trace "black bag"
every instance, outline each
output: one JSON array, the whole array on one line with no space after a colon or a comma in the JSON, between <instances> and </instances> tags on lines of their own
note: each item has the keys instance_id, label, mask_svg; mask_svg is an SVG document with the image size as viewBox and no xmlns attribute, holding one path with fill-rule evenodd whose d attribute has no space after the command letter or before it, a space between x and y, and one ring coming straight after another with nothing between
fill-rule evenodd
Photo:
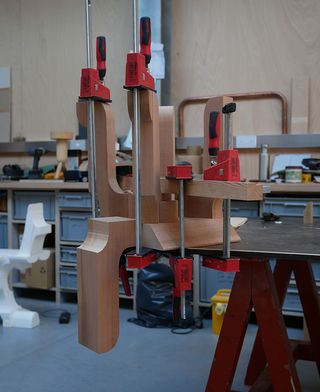
<instances>
[{"instance_id":1,"label":"black bag","mask_svg":"<svg viewBox=\"0 0 320 392\"><path fill-rule=\"evenodd\" d=\"M137 292L136 297L137 319L128 319L132 322L139 325L151 328L158 327L173 327L173 296L174 276L172 270L168 265L160 263L152 263L151 265L139 271L138 276Z\"/></svg>"}]
</instances>

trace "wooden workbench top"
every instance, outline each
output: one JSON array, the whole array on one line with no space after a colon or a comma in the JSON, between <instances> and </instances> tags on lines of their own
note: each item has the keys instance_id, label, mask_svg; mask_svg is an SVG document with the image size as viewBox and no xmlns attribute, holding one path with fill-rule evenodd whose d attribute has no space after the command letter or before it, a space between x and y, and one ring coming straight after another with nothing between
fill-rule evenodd
<instances>
[{"instance_id":1,"label":"wooden workbench top","mask_svg":"<svg viewBox=\"0 0 320 392\"><path fill-rule=\"evenodd\" d=\"M52 180L23 180L19 181L0 181L0 189L6 190L10 189L15 190L88 190L88 183L74 182L67 182Z\"/></svg>"}]
</instances>

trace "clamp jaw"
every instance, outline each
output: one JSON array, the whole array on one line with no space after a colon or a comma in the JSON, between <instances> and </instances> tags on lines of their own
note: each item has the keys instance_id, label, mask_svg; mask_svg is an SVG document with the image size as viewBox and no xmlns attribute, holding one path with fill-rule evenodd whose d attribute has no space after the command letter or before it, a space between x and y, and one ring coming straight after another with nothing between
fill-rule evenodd
<instances>
[{"instance_id":1,"label":"clamp jaw","mask_svg":"<svg viewBox=\"0 0 320 392\"><path fill-rule=\"evenodd\" d=\"M227 181L240 182L240 167L238 151L230 148L232 144L231 141L231 113L236 112L236 105L234 102L227 104L222 108L222 112L225 116L226 127L225 136L224 150L218 151L221 124L220 123L220 112L214 112L210 113L209 136L209 155L214 152L216 156L218 150L217 162L208 168L204 170L203 180ZM203 256L203 266L209 268L226 272L238 272L239 270L240 259L236 258L230 257L230 200L226 199L224 200L223 223L223 256L222 258Z\"/></svg>"},{"instance_id":2,"label":"clamp jaw","mask_svg":"<svg viewBox=\"0 0 320 392\"><path fill-rule=\"evenodd\" d=\"M212 166L204 170L203 179L205 180L228 181L240 182L240 166L238 152L237 150L231 149L227 146L224 150L219 151L217 155L217 162ZM209 155L214 148L215 152L218 149L220 133L220 112L211 112L210 116L209 133L210 131L209 144ZM236 104L232 102L224 106L222 110L222 113L229 117L236 109ZM229 138L231 138L230 128L228 130L229 134Z\"/></svg>"},{"instance_id":3,"label":"clamp jaw","mask_svg":"<svg viewBox=\"0 0 320 392\"><path fill-rule=\"evenodd\" d=\"M99 36L96 40L96 49L97 69L91 68L83 68L81 72L81 76L80 99L92 99L96 101L107 102L111 102L110 92L109 88L104 85L104 79L106 72L106 42L105 37Z\"/></svg>"},{"instance_id":4,"label":"clamp jaw","mask_svg":"<svg viewBox=\"0 0 320 392\"><path fill-rule=\"evenodd\" d=\"M146 89L150 90L155 91L155 82L153 77L149 72L148 65L151 60L151 21L149 17L144 17L140 19L140 53L128 53L127 56L126 70L125 83L124 88L131 90L135 88Z\"/></svg>"}]
</instances>

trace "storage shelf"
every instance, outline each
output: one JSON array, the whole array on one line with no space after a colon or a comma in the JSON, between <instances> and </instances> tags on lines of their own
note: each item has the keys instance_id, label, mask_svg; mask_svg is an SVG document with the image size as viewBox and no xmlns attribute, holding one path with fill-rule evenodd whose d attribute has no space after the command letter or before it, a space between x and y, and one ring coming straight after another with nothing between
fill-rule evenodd
<instances>
[{"instance_id":1,"label":"storage shelf","mask_svg":"<svg viewBox=\"0 0 320 392\"><path fill-rule=\"evenodd\" d=\"M60 287L60 291L65 292L77 293L77 289L69 288Z\"/></svg>"},{"instance_id":2,"label":"storage shelf","mask_svg":"<svg viewBox=\"0 0 320 392\"><path fill-rule=\"evenodd\" d=\"M20 282L16 282L12 284L12 287L16 288L20 288L34 290L38 290L51 291L55 291L57 290L56 287L49 288L30 287L25 284L26 283Z\"/></svg>"},{"instance_id":3,"label":"storage shelf","mask_svg":"<svg viewBox=\"0 0 320 392\"><path fill-rule=\"evenodd\" d=\"M75 241L70 241L60 240L60 245L65 245L78 246L82 245L83 242Z\"/></svg>"},{"instance_id":4,"label":"storage shelf","mask_svg":"<svg viewBox=\"0 0 320 392\"><path fill-rule=\"evenodd\" d=\"M8 216L8 212L1 212L0 210L0 216Z\"/></svg>"},{"instance_id":5,"label":"storage shelf","mask_svg":"<svg viewBox=\"0 0 320 392\"><path fill-rule=\"evenodd\" d=\"M25 219L13 219L12 222L14 224L25 224ZM55 225L55 221L51 220L49 220L45 219L45 220L48 224Z\"/></svg>"},{"instance_id":6,"label":"storage shelf","mask_svg":"<svg viewBox=\"0 0 320 392\"><path fill-rule=\"evenodd\" d=\"M60 266L64 266L77 268L77 263L73 263L69 262L71 263L65 262L61 262L60 260Z\"/></svg>"}]
</instances>

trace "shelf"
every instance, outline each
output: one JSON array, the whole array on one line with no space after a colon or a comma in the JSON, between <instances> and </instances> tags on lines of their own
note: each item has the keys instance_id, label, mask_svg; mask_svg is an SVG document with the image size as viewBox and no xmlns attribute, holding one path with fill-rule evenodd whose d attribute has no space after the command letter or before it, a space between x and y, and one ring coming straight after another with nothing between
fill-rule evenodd
<instances>
[{"instance_id":1,"label":"shelf","mask_svg":"<svg viewBox=\"0 0 320 392\"><path fill-rule=\"evenodd\" d=\"M8 216L8 212L4 212L0 211L0 216Z\"/></svg>"},{"instance_id":2,"label":"shelf","mask_svg":"<svg viewBox=\"0 0 320 392\"><path fill-rule=\"evenodd\" d=\"M77 263L73 263L71 262L72 263L65 262L61 262L60 260L60 266L64 266L77 268Z\"/></svg>"},{"instance_id":3,"label":"shelf","mask_svg":"<svg viewBox=\"0 0 320 392\"><path fill-rule=\"evenodd\" d=\"M77 247L82 245L83 241L82 242L78 241L66 241L60 240L60 245L64 245L77 246Z\"/></svg>"},{"instance_id":4,"label":"shelf","mask_svg":"<svg viewBox=\"0 0 320 392\"><path fill-rule=\"evenodd\" d=\"M60 287L60 291L62 292L66 292L75 293L75 294L77 293L77 289L70 288L66 288Z\"/></svg>"},{"instance_id":5,"label":"shelf","mask_svg":"<svg viewBox=\"0 0 320 392\"><path fill-rule=\"evenodd\" d=\"M50 289L35 287L30 287L25 284L26 283L20 282L16 282L12 284L12 287L16 288L20 288L33 290L37 290L52 291L56 291L56 287L48 288Z\"/></svg>"},{"instance_id":6,"label":"shelf","mask_svg":"<svg viewBox=\"0 0 320 392\"><path fill-rule=\"evenodd\" d=\"M13 219L12 222L14 224L25 224L26 220L25 222L25 219ZM55 225L55 221L51 220L45 220L48 224Z\"/></svg>"}]
</instances>

